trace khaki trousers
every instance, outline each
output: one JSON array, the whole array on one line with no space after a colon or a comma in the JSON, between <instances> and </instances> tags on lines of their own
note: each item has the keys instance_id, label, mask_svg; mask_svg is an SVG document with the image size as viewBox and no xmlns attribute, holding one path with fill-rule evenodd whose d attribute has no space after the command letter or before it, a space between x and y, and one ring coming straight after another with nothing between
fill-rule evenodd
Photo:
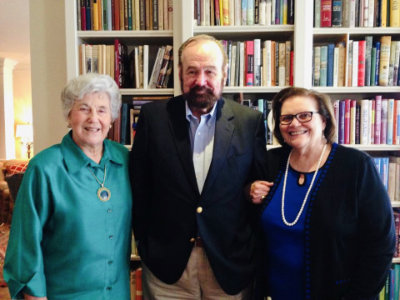
<instances>
[{"instance_id":1,"label":"khaki trousers","mask_svg":"<svg viewBox=\"0 0 400 300\"><path fill-rule=\"evenodd\" d=\"M250 299L251 293L251 288L249 287L235 295L229 295L224 292L218 283L211 268L203 247L194 246L187 265L180 279L175 284L166 284L160 280L142 263L143 272L142 273L142 284L144 300L165 300L169 299L194 300L198 299L205 300L246 300Z\"/></svg>"}]
</instances>

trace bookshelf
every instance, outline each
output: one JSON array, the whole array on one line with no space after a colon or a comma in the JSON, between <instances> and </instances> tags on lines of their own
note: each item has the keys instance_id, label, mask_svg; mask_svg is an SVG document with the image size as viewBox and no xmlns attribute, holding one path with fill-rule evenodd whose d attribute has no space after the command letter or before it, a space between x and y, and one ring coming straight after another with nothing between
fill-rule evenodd
<instances>
[{"instance_id":1,"label":"bookshelf","mask_svg":"<svg viewBox=\"0 0 400 300\"><path fill-rule=\"evenodd\" d=\"M361 87L345 86L341 87L313 86L313 48L315 44L322 43L344 41L347 47L350 39L359 40L368 35L376 39L384 35L389 35L396 40L400 40L400 27L356 27L352 28L342 27L314 28L314 1L294 1L295 16L293 25L263 25L223 26L201 26L190 16L194 16L194 0L173 0L173 30L84 31L77 30L77 1L65 0L65 21L67 76L68 80L79 74L79 45L86 43L111 43L116 37L130 46L150 43L155 45L168 44L173 44L173 55L174 69L173 88L154 89L132 88L121 88L121 96L149 95L153 96L162 95L177 95L181 94L178 70L178 49L185 40L195 35L204 34L209 34L221 39L239 41L258 38L262 40L272 39L283 40L290 40L294 52L293 61L293 85L309 89L312 88L320 92L330 95L332 100L345 98L349 95L357 99L371 98L377 95L400 96L400 86L367 86ZM285 86L226 86L223 93L228 98L238 94L243 94L253 99L262 95L270 99ZM399 153L400 145L392 145L380 144L378 145L344 145L372 153ZM400 201L392 203L393 207L400 208ZM132 256L132 261L140 261L139 256ZM400 263L400 258L394 258L392 263ZM268 145L268 149L278 147L275 145Z\"/></svg>"}]
</instances>

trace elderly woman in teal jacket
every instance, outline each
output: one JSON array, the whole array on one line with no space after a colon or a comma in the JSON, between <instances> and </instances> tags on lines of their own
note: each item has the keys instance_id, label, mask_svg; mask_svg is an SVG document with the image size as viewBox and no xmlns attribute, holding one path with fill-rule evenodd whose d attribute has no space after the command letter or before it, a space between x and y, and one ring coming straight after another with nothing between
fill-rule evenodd
<instances>
[{"instance_id":1,"label":"elderly woman in teal jacket","mask_svg":"<svg viewBox=\"0 0 400 300\"><path fill-rule=\"evenodd\" d=\"M31 160L22 182L16 201L4 269L4 275L12 298L39 299L130 299L129 276L131 229L131 191L127 169L128 150L123 146L106 139L112 123L118 116L121 100L119 90L113 79L106 75L88 74L73 79L67 84L62 93L62 100L64 115L71 130L63 137L62 142L40 152Z\"/></svg>"}]
</instances>

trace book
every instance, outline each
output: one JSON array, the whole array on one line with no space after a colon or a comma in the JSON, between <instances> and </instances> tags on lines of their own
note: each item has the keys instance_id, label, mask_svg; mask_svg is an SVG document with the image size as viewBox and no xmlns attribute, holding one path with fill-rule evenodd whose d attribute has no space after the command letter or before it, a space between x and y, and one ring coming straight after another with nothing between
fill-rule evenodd
<instances>
[{"instance_id":1,"label":"book","mask_svg":"<svg viewBox=\"0 0 400 300\"><path fill-rule=\"evenodd\" d=\"M315 86L319 86L320 84L320 64L321 56L321 47L319 46L314 46L313 64L314 68L313 73L313 85Z\"/></svg>"},{"instance_id":2,"label":"book","mask_svg":"<svg viewBox=\"0 0 400 300\"><path fill-rule=\"evenodd\" d=\"M278 82L278 86L285 86L286 82L285 80L286 78L286 45L283 41L283 43L277 43L279 44L278 53L279 58L278 62L279 70L278 77L279 81Z\"/></svg>"},{"instance_id":3,"label":"book","mask_svg":"<svg viewBox=\"0 0 400 300\"><path fill-rule=\"evenodd\" d=\"M380 144L381 142L381 130L382 102L382 96L380 95L376 95L375 98L375 123L374 140L374 144Z\"/></svg>"},{"instance_id":4,"label":"book","mask_svg":"<svg viewBox=\"0 0 400 300\"><path fill-rule=\"evenodd\" d=\"M391 40L391 36L382 36L380 40L380 56L379 77L379 85L382 86L387 86L389 82L389 60L390 56Z\"/></svg>"},{"instance_id":5,"label":"book","mask_svg":"<svg viewBox=\"0 0 400 300\"><path fill-rule=\"evenodd\" d=\"M161 65L160 69L156 83L156 87L158 88L162 88L163 86L166 75L168 69L168 65L169 65L171 61L170 58L173 54L172 52L173 48L171 45L166 45L165 48L164 54Z\"/></svg>"},{"instance_id":6,"label":"book","mask_svg":"<svg viewBox=\"0 0 400 300\"><path fill-rule=\"evenodd\" d=\"M357 75L358 81L357 86L362 87L365 85L365 71L366 65L365 67L366 46L366 42L365 40L362 40L358 41L358 71Z\"/></svg>"},{"instance_id":7,"label":"book","mask_svg":"<svg viewBox=\"0 0 400 300\"><path fill-rule=\"evenodd\" d=\"M151 88L156 88L158 77L161 67L164 55L165 49L167 47L163 46L162 46L158 48L158 50L157 55L153 66L152 69L151 75L148 83L148 87Z\"/></svg>"},{"instance_id":8,"label":"book","mask_svg":"<svg viewBox=\"0 0 400 300\"><path fill-rule=\"evenodd\" d=\"M389 8L390 6L390 18L389 16L390 22L390 27L400 27L400 0L390 0L389 3L390 3Z\"/></svg>"},{"instance_id":9,"label":"book","mask_svg":"<svg viewBox=\"0 0 400 300\"><path fill-rule=\"evenodd\" d=\"M323 27L331 27L332 25L332 0L321 0L321 4L320 21L320 26Z\"/></svg>"},{"instance_id":10,"label":"book","mask_svg":"<svg viewBox=\"0 0 400 300\"><path fill-rule=\"evenodd\" d=\"M342 0L332 0L332 27L342 27L342 7L343 5Z\"/></svg>"},{"instance_id":11,"label":"book","mask_svg":"<svg viewBox=\"0 0 400 300\"><path fill-rule=\"evenodd\" d=\"M328 55L328 46L324 45L320 47L320 81L319 86L327 86L327 73Z\"/></svg>"},{"instance_id":12,"label":"book","mask_svg":"<svg viewBox=\"0 0 400 300\"><path fill-rule=\"evenodd\" d=\"M366 36L365 39L365 78L364 80L365 86L370 86L371 76L371 69L372 69L371 65L372 45L373 41L373 37L371 36Z\"/></svg>"},{"instance_id":13,"label":"book","mask_svg":"<svg viewBox=\"0 0 400 300\"><path fill-rule=\"evenodd\" d=\"M333 43L329 43L327 46L327 60L327 86L333 86L334 65L334 50L335 46Z\"/></svg>"},{"instance_id":14,"label":"book","mask_svg":"<svg viewBox=\"0 0 400 300\"><path fill-rule=\"evenodd\" d=\"M252 40L247 40L249 41L245 41L245 75L246 73L245 80L246 80L245 85L248 86L253 86L254 84L254 41Z\"/></svg>"}]
</instances>

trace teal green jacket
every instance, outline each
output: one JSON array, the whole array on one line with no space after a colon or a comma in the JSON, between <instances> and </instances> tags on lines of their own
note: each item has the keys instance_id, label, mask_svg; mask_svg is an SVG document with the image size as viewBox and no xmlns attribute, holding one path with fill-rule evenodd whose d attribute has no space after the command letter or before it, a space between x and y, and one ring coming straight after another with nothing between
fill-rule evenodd
<instances>
[{"instance_id":1,"label":"teal green jacket","mask_svg":"<svg viewBox=\"0 0 400 300\"><path fill-rule=\"evenodd\" d=\"M130 299L129 273L131 236L131 191L128 174L128 152L125 147L109 140L104 140L104 153L99 165L88 158L72 139L71 132L63 138L62 143L53 146L37 154L30 162L21 184L15 204L9 242L5 259L4 274L12 297L22 297L22 292L39 297L46 296L50 299ZM102 182L106 166L105 187L111 191L111 199L106 202L100 201L96 191L101 187L89 170L89 167Z\"/></svg>"}]
</instances>

